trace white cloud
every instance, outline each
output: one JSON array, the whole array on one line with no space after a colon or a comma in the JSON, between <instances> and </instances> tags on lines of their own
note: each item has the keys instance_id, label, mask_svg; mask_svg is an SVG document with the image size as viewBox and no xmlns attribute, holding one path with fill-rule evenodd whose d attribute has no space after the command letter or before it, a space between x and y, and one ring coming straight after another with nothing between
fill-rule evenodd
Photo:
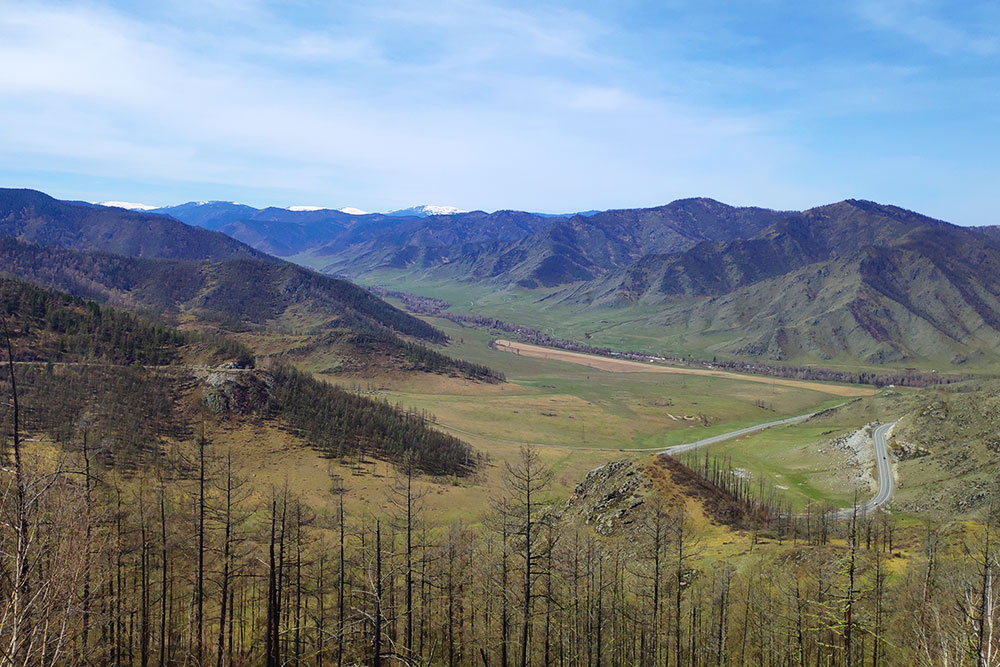
<instances>
[{"instance_id":1,"label":"white cloud","mask_svg":"<svg viewBox=\"0 0 1000 667\"><path fill-rule=\"evenodd\" d=\"M567 204L585 192L622 199L640 192L662 199L685 179L699 155L775 154L769 138L743 119L663 105L618 86L566 80L551 72L491 73L486 63L505 60L504 50L519 45L521 57L607 62L590 51L587 20L561 12L532 15L481 4L445 5L417 16L400 9L378 11L388 19L457 32L458 48L444 44L431 63L387 64L369 35L346 41L303 30L270 50L305 59L354 61L367 67L384 67L385 90L362 89L334 70L304 71L256 61L263 49L244 36L227 37L208 47L176 27L145 23L102 8L0 4L0 63L0 86L6 98L0 113L0 154L6 162L30 158L42 169L48 157L66 169L112 177L127 174L136 179L232 183L264 189L275 188L377 208L426 200L443 200L469 207L509 205L501 197L544 205L548 194ZM469 62L463 60L469 40L481 42ZM203 49L227 53L225 58L205 59ZM467 25L480 26L472 36L460 32ZM701 190L691 178L690 194Z\"/></svg>"},{"instance_id":2,"label":"white cloud","mask_svg":"<svg viewBox=\"0 0 1000 667\"><path fill-rule=\"evenodd\" d=\"M928 0L867 0L857 4L856 9L861 18L878 28L898 33L936 53L943 54L965 53L986 57L1000 54L1000 38L997 33L1000 28L996 15L977 16L971 21L960 23L950 19L949 15L964 3L940 3ZM975 7L975 3L969 2L967 8Z\"/></svg>"},{"instance_id":3,"label":"white cloud","mask_svg":"<svg viewBox=\"0 0 1000 667\"><path fill-rule=\"evenodd\" d=\"M782 133L798 111L794 106L776 111L731 111L699 100L754 86L769 94L816 96L815 71L680 60L654 72L606 48L607 28L584 13L542 7L518 11L487 2L356 4L326 22L299 25L282 19L261 3L209 6L178 0L162 12L203 19L192 24L130 14L99 7L0 2L0 163L38 170L52 169L150 183L210 183L229 193L232 186L259 191L258 205L278 201L337 201L376 211L440 200L466 208L582 209L662 203L677 196L708 195L738 203L759 203L784 207L816 204L831 190L798 183L791 172L806 157ZM840 79L827 88L825 109L836 110L843 91L852 90L858 107L886 104L887 80L907 77L907 72L878 72L867 78L830 66ZM102 197L141 200L145 193L121 192Z\"/></svg>"}]
</instances>

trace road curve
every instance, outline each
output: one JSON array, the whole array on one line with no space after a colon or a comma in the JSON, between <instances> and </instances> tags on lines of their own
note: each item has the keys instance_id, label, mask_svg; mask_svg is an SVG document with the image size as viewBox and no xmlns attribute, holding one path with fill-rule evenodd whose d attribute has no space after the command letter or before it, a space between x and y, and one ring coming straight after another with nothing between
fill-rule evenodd
<instances>
[{"instance_id":1,"label":"road curve","mask_svg":"<svg viewBox=\"0 0 1000 667\"><path fill-rule=\"evenodd\" d=\"M890 422L876 427L873 433L879 488L874 498L864 505L865 512L870 512L890 500L894 491L894 480L889 456L887 438L889 433L896 422Z\"/></svg>"},{"instance_id":2,"label":"road curve","mask_svg":"<svg viewBox=\"0 0 1000 667\"><path fill-rule=\"evenodd\" d=\"M867 513L876 509L890 500L894 491L894 481L888 449L887 436L896 422L890 422L876 427L873 432L873 436L878 485L878 490L874 497L858 509ZM660 451L661 455L674 455L772 427L805 421L817 413L809 414L761 424L688 443L673 446ZM853 507L840 510L835 514L839 518L845 518L850 516L854 509Z\"/></svg>"},{"instance_id":3,"label":"road curve","mask_svg":"<svg viewBox=\"0 0 1000 667\"><path fill-rule=\"evenodd\" d=\"M870 513L890 500L894 491L894 479L888 449L887 437L896 422L891 422L877 426L873 432L873 436L878 484L878 491L872 499L856 508L864 513ZM855 507L840 509L834 516L841 519L849 518L854 513Z\"/></svg>"}]
</instances>

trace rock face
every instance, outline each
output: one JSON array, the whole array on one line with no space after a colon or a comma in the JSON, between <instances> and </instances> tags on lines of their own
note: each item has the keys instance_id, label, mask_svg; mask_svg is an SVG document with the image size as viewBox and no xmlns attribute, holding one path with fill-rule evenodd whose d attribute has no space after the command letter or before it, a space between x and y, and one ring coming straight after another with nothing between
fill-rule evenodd
<instances>
[{"instance_id":1,"label":"rock face","mask_svg":"<svg viewBox=\"0 0 1000 667\"><path fill-rule=\"evenodd\" d=\"M270 374L262 371L246 371L225 369L211 372L205 381L202 396L203 403L213 414L233 414L246 415L263 412L267 408L274 380Z\"/></svg>"},{"instance_id":2,"label":"rock face","mask_svg":"<svg viewBox=\"0 0 1000 667\"><path fill-rule=\"evenodd\" d=\"M913 443L893 438L890 442L893 455L898 461L905 461L931 455L932 451Z\"/></svg>"},{"instance_id":3,"label":"rock face","mask_svg":"<svg viewBox=\"0 0 1000 667\"><path fill-rule=\"evenodd\" d=\"M873 434L876 423L870 423L848 435L831 439L828 445L831 449L849 452L850 456L847 464L847 468L855 472L854 486L858 488L874 489L876 485L872 472L875 465Z\"/></svg>"},{"instance_id":4,"label":"rock face","mask_svg":"<svg viewBox=\"0 0 1000 667\"><path fill-rule=\"evenodd\" d=\"M563 517L576 516L600 534L607 536L634 522L652 486L651 481L645 467L629 459L613 461L592 470L576 488L566 504Z\"/></svg>"}]
</instances>

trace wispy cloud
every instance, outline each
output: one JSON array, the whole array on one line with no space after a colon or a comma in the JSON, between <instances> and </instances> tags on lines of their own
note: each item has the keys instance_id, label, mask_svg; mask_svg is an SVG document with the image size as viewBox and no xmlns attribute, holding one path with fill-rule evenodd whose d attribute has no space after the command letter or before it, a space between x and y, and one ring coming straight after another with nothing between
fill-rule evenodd
<instances>
[{"instance_id":1,"label":"wispy cloud","mask_svg":"<svg viewBox=\"0 0 1000 667\"><path fill-rule=\"evenodd\" d=\"M924 79L923 64L879 58L879 53L819 51L811 44L783 41L787 56L762 55L784 31L777 25L720 19L711 12L688 19L608 15L611 10L545 3L513 5L480 0L268 4L262 0L112 4L19 3L0 0L0 164L7 173L44 174L69 197L141 200L145 192L163 196L234 196L257 204L306 201L376 210L428 201L478 208L516 207L547 210L656 204L680 196L700 195L787 208L855 194L857 170L844 155L859 130L848 123L931 107L940 83ZM73 188L97 176L121 191L84 193ZM868 151L867 162L878 165L881 157Z\"/></svg>"},{"instance_id":2,"label":"wispy cloud","mask_svg":"<svg viewBox=\"0 0 1000 667\"><path fill-rule=\"evenodd\" d=\"M1000 55L1000 10L995 3L965 3L939 2L935 0L866 0L857 4L857 13L875 27L897 33L937 53L944 54L964 53L984 57Z\"/></svg>"},{"instance_id":3,"label":"wispy cloud","mask_svg":"<svg viewBox=\"0 0 1000 667\"><path fill-rule=\"evenodd\" d=\"M117 169L141 178L217 181L238 180L242 185L306 192L328 187L328 197L354 202L359 195L368 202L378 196L398 202L436 198L468 205L503 201L487 183L503 183L506 196L543 203L546 190L566 202L593 181L634 192L643 172L665 176L658 154L691 155L718 136L719 118L671 109L615 86L597 86L530 70L494 74L484 71L505 61L504 49L521 43L518 59L602 60L591 54L579 20L558 21L565 14L543 15L536 24L528 14L472 5L476 35L460 34L469 21L454 6L418 16L399 10L378 12L381 18L411 27L433 25L456 34L457 41L480 40L471 64L462 59L471 49L444 42L428 61L394 65L385 61L369 36L347 43L304 30L265 50L308 61L352 61L370 70L385 69L386 90L363 88L333 72L289 71L256 62L261 50L239 36L226 38L229 58L212 62L185 46L188 39L177 27L150 25L109 10L9 7L0 21L0 61L19 65L0 70L0 84L12 101L2 110L6 156L45 155L110 175ZM606 163L623 149L636 166L608 178ZM561 170L573 178L552 182L551 164L570 160ZM636 161L636 141L656 151ZM354 193L343 186L356 187L359 180L368 180L368 192ZM636 131L652 121L656 127L652 133ZM663 197L658 187L647 189L651 198ZM552 22L560 22L560 32L545 29ZM604 114L618 112L610 124Z\"/></svg>"}]
</instances>

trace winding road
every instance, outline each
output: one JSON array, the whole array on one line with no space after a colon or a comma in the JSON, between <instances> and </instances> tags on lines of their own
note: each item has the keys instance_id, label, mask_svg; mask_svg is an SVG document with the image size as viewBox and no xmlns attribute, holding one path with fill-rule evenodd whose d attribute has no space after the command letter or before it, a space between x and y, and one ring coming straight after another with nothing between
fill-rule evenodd
<instances>
[{"instance_id":1,"label":"winding road","mask_svg":"<svg viewBox=\"0 0 1000 667\"><path fill-rule=\"evenodd\" d=\"M877 474L878 490L874 497L861 507L866 513L874 510L890 500L894 490L894 482L891 463L889 456L887 438L896 421L877 426L873 432L873 436ZM773 427L805 421L817 413L808 414L760 424L696 441L670 447L658 452L663 455L674 455ZM849 517L855 508L840 509L835 515L839 518Z\"/></svg>"},{"instance_id":2,"label":"winding road","mask_svg":"<svg viewBox=\"0 0 1000 667\"><path fill-rule=\"evenodd\" d=\"M894 479L888 449L887 437L896 422L891 422L877 426L873 432L873 436L877 474L878 490L873 498L856 508L866 514L873 511L890 500L894 490ZM849 507L840 510L833 515L837 518L842 519L849 518L855 511L855 507Z\"/></svg>"},{"instance_id":3,"label":"winding road","mask_svg":"<svg viewBox=\"0 0 1000 667\"><path fill-rule=\"evenodd\" d=\"M896 422L892 422L877 426L873 433L879 488L874 498L864 505L865 512L869 512L890 500L894 490L894 481L888 449L887 437Z\"/></svg>"}]
</instances>

